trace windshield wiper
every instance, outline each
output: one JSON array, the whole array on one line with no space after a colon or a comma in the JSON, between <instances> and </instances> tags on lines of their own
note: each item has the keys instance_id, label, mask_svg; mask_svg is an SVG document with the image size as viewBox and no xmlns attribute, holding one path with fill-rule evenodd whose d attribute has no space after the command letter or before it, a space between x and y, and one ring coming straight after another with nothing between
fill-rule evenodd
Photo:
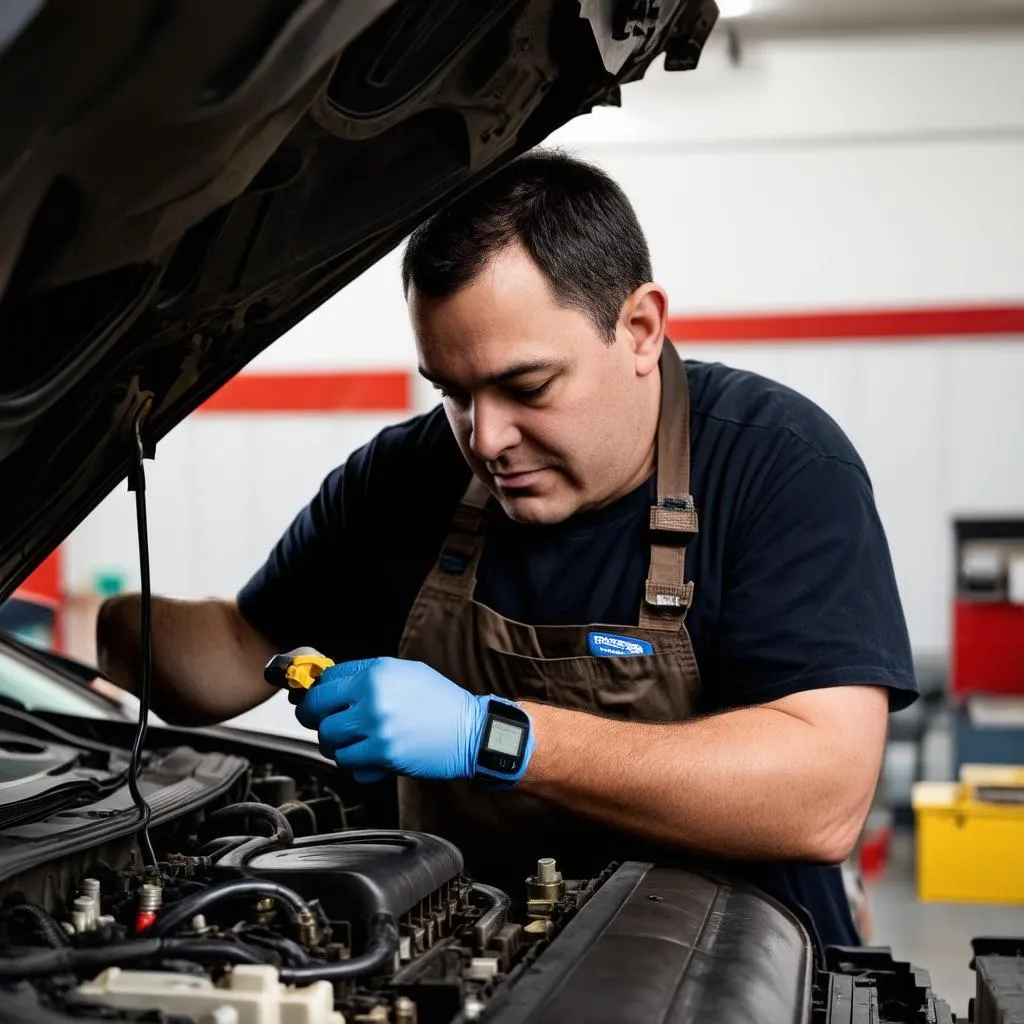
<instances>
[{"instance_id":1,"label":"windshield wiper","mask_svg":"<svg viewBox=\"0 0 1024 1024\"><path fill-rule=\"evenodd\" d=\"M20 703L4 695L0 695L0 723L6 718L15 724L14 729L27 729L33 733L66 745L97 753L118 755L123 757L127 754L122 748L91 739L69 732L46 720L40 715L24 708Z\"/></svg>"},{"instance_id":2,"label":"windshield wiper","mask_svg":"<svg viewBox=\"0 0 1024 1024\"><path fill-rule=\"evenodd\" d=\"M115 792L126 784L126 772L108 780L78 780L57 786L42 794L0 806L0 830L39 820L72 808L95 802Z\"/></svg>"}]
</instances>

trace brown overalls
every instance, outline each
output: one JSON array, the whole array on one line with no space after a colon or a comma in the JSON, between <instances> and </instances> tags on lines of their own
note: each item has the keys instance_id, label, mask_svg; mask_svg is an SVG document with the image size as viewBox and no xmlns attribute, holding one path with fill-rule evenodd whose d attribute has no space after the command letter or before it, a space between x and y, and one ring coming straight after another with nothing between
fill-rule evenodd
<instances>
[{"instance_id":1,"label":"brown overalls","mask_svg":"<svg viewBox=\"0 0 1024 1024\"><path fill-rule=\"evenodd\" d=\"M695 714L700 686L698 668L684 619L693 595L693 582L684 582L685 545L699 527L689 487L689 396L683 363L668 340L660 361L661 401L657 447L657 504L651 510L651 559L637 625L532 626L506 619L473 599L490 510L488 493L475 475L455 513L447 539L408 616L399 650L400 658L422 661L476 694L490 693L514 700L533 700L627 720L674 722ZM443 835L462 849L470 875L486 881L520 884L540 856L556 856L566 877L588 877L611 861L654 854L644 843L517 791L489 792L467 781L431 782L399 778L401 826ZM650 642L656 653L636 656L596 656L589 654L588 632L604 631Z\"/></svg>"}]
</instances>

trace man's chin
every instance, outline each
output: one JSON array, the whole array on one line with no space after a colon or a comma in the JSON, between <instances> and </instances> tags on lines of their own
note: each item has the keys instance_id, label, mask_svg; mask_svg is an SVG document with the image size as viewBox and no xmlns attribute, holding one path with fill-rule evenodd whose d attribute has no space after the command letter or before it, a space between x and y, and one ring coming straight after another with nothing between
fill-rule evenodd
<instances>
[{"instance_id":1,"label":"man's chin","mask_svg":"<svg viewBox=\"0 0 1024 1024\"><path fill-rule=\"evenodd\" d=\"M526 525L554 525L562 522L571 517L575 510L570 503L550 495L536 495L526 494L519 496L507 493L498 494L498 500L503 510L509 518L516 522Z\"/></svg>"}]
</instances>

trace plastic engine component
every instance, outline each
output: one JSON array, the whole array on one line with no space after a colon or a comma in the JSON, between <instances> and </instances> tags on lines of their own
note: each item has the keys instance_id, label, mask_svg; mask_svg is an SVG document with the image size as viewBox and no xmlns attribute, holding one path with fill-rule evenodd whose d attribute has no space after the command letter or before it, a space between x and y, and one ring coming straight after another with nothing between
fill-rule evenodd
<instances>
[{"instance_id":1,"label":"plastic engine component","mask_svg":"<svg viewBox=\"0 0 1024 1024\"><path fill-rule=\"evenodd\" d=\"M263 853L249 861L246 868L252 875L278 882L295 890L307 900L318 899L330 920L350 922L356 947L365 939L370 920L377 914L389 914L398 921L459 877L463 869L462 855L454 845L441 838L423 833L395 831L353 831L296 840L291 846Z\"/></svg>"},{"instance_id":2,"label":"plastic engine component","mask_svg":"<svg viewBox=\"0 0 1024 1024\"><path fill-rule=\"evenodd\" d=\"M756 1021L760 1024L803 1024L810 1018L813 947L809 935L794 916L770 897L742 883L730 884L718 878L693 871L652 868L650 864L626 861L596 892L532 968L509 989L497 995L489 1008L489 1024L549 1024L576 1019L594 1024L623 1024Z\"/></svg>"},{"instance_id":3,"label":"plastic engine component","mask_svg":"<svg viewBox=\"0 0 1024 1024\"><path fill-rule=\"evenodd\" d=\"M1015 950L1006 949L1004 955L980 955L976 957L977 991L974 1020L975 1024L1015 1024L1024 1020L1024 941L1017 940Z\"/></svg>"},{"instance_id":4,"label":"plastic engine component","mask_svg":"<svg viewBox=\"0 0 1024 1024\"><path fill-rule=\"evenodd\" d=\"M344 1024L344 1015L335 1011L333 986L327 981L318 981L301 988L281 985L276 967L259 965L237 965L225 977L223 987L216 986L209 978L168 972L122 970L116 967L108 968L94 979L79 986L72 997L74 1001L127 1010L144 1011L161 1011L169 1015L192 1015L213 1020L219 1007L228 1007L235 1011L232 1019L239 1024Z\"/></svg>"},{"instance_id":5,"label":"plastic engine component","mask_svg":"<svg viewBox=\"0 0 1024 1024\"><path fill-rule=\"evenodd\" d=\"M825 950L825 970L817 973L815 984L816 1022L819 1016L824 1024L909 1024L924 1020L931 1024L955 1024L955 1019L948 1005L933 994L929 972L908 962L895 960L889 947L834 947Z\"/></svg>"}]
</instances>

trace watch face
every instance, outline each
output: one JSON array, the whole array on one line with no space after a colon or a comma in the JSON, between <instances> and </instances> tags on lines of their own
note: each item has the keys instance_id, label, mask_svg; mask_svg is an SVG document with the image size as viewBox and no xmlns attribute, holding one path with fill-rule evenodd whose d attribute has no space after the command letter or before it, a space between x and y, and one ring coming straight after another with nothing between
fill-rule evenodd
<instances>
[{"instance_id":1,"label":"watch face","mask_svg":"<svg viewBox=\"0 0 1024 1024\"><path fill-rule=\"evenodd\" d=\"M486 750L496 753L514 756L518 756L525 730L522 726L502 719L492 718L484 746Z\"/></svg>"},{"instance_id":2,"label":"watch face","mask_svg":"<svg viewBox=\"0 0 1024 1024\"><path fill-rule=\"evenodd\" d=\"M528 720L523 712L523 721L518 721L508 717L500 716L492 711L489 715L485 732L478 756L478 765L485 770L501 774L514 774L520 768L528 734Z\"/></svg>"}]
</instances>

